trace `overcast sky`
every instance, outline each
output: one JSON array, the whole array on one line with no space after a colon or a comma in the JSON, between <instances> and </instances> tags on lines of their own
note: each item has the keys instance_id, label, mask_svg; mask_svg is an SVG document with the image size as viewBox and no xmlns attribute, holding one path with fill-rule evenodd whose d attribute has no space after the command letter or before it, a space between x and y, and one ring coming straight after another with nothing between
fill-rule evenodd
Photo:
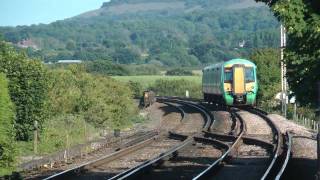
<instances>
[{"instance_id":1,"label":"overcast sky","mask_svg":"<svg viewBox=\"0 0 320 180\"><path fill-rule=\"evenodd\" d=\"M109 0L0 0L0 26L5 26L28 25L42 23L49 23L58 20L60 20L71 17L90 10L97 9L101 6L103 2L107 2Z\"/></svg>"}]
</instances>

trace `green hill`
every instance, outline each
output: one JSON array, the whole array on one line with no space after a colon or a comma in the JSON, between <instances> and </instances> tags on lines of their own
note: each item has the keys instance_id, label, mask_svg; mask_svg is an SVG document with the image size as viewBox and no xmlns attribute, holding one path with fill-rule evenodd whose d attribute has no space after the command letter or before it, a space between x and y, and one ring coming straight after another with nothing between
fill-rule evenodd
<instances>
[{"instance_id":1,"label":"green hill","mask_svg":"<svg viewBox=\"0 0 320 180\"><path fill-rule=\"evenodd\" d=\"M43 24L29 26L7 27L0 27L0 34L3 34L4 38L20 47L26 48L29 55L42 58L46 61L52 61L60 59L77 59L86 60L107 59L117 63L128 64L153 63L168 66L192 66L211 63L235 57L246 57L254 48L271 47L277 47L279 37L278 28L279 24L264 4L258 4L251 0L129 0L113 0L102 5L99 9L84 13L69 19L58 21L47 25Z\"/></svg>"}]
</instances>

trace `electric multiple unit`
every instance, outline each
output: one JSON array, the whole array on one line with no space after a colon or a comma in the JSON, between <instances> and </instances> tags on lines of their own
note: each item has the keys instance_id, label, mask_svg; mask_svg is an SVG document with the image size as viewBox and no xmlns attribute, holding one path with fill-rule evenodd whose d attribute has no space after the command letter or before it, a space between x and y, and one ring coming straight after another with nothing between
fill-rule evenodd
<instances>
[{"instance_id":1,"label":"electric multiple unit","mask_svg":"<svg viewBox=\"0 0 320 180\"><path fill-rule=\"evenodd\" d=\"M203 92L204 100L208 102L212 102L223 103L227 105L255 105L258 86L256 74L256 65L249 60L241 59L233 59L228 61L212 65L207 67L203 69L202 90Z\"/></svg>"}]
</instances>

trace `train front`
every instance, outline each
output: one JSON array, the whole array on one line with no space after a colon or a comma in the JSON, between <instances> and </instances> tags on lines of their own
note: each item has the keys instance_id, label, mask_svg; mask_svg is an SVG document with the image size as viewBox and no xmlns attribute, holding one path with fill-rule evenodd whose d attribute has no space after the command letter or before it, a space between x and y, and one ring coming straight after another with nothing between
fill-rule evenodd
<instances>
[{"instance_id":1,"label":"train front","mask_svg":"<svg viewBox=\"0 0 320 180\"><path fill-rule=\"evenodd\" d=\"M242 60L240 62L236 62L231 64L226 64L224 67L224 98L227 105L251 105L251 106L255 105L256 96L258 87L257 85L256 70L256 66L252 63L250 61Z\"/></svg>"}]
</instances>

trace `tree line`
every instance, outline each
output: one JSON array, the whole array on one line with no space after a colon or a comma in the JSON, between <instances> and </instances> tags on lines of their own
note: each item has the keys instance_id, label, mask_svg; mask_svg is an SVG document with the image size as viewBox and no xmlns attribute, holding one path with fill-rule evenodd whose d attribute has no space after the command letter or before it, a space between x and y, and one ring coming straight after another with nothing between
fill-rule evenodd
<instances>
[{"instance_id":1,"label":"tree line","mask_svg":"<svg viewBox=\"0 0 320 180\"><path fill-rule=\"evenodd\" d=\"M103 15L85 18L75 18L63 21L59 21L46 25L19 26L14 28L6 27L0 28L0 33L2 33L6 41L17 43L25 39L29 39L41 49L37 50L28 47L27 51L28 55L32 57L37 57L46 61L53 61L61 59L70 59L95 60L99 59L112 61L117 64L152 64L156 63L165 66L196 66L204 64L214 63L236 57L249 55L254 48L277 47L279 36L278 27L279 25L273 16L265 7L242 9L229 9L224 8L218 9L213 8L211 0L205 0L196 2L186 1L187 5L194 6L198 4L204 7L201 11L171 13L167 14L163 12L143 12L135 14L123 14L115 16L107 15ZM229 1L225 4L232 4ZM243 45L239 46L242 41Z\"/></svg>"}]
</instances>

